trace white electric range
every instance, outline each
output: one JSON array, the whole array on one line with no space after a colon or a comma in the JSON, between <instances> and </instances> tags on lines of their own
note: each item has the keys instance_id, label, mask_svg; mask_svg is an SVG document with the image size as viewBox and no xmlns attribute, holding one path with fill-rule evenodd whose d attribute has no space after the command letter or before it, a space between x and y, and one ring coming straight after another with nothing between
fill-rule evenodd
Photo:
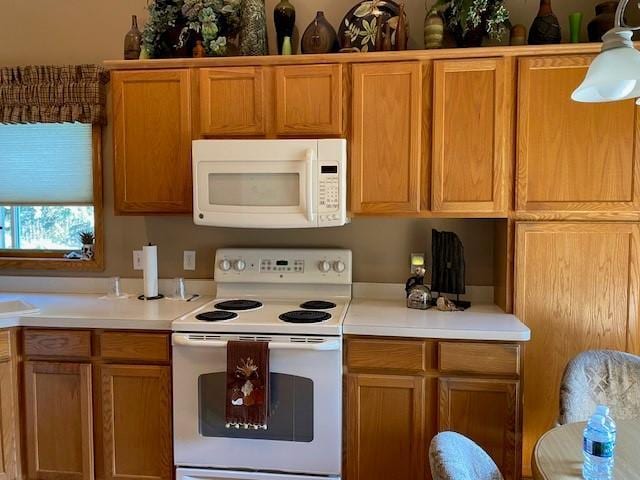
<instances>
[{"instance_id":1,"label":"white electric range","mask_svg":"<svg viewBox=\"0 0 640 480\"><path fill-rule=\"evenodd\" d=\"M218 298L173 323L174 458L178 480L229 479L317 480L323 478L339 479L341 474L342 446L342 325L351 297L351 251L322 249L221 249L216 252L215 277ZM269 342L270 380L270 405L266 431L227 428L225 424L226 375L226 343L231 340Z\"/></svg>"}]
</instances>

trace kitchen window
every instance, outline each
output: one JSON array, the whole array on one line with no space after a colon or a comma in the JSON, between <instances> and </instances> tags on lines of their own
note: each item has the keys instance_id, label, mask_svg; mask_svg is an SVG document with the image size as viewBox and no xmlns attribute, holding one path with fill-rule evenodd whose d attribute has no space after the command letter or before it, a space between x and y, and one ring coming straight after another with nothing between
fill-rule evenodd
<instances>
[{"instance_id":1,"label":"kitchen window","mask_svg":"<svg viewBox=\"0 0 640 480\"><path fill-rule=\"evenodd\" d=\"M100 146L101 142L101 130L99 126L82 123L32 123L28 124L0 124L0 267L16 268L98 270L103 267L102 248L102 180ZM95 236L93 256L85 249L83 258L81 234L86 232Z\"/></svg>"}]
</instances>

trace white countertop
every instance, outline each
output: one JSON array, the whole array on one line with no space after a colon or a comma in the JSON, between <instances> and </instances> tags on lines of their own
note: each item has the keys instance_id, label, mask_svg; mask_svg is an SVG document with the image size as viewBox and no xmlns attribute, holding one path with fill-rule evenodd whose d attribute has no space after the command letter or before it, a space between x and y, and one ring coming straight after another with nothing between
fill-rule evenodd
<instances>
[{"instance_id":1,"label":"white countertop","mask_svg":"<svg viewBox=\"0 0 640 480\"><path fill-rule=\"evenodd\" d=\"M39 309L38 313L5 318L0 318L0 328L19 326L77 328L129 329L150 330L171 330L171 323L176 319L198 308L213 298L208 296L197 298L190 302L165 299L150 301L142 301L133 296L126 299L110 299L98 294L58 294L22 293L0 293L0 301L19 299Z\"/></svg>"},{"instance_id":2,"label":"white countertop","mask_svg":"<svg viewBox=\"0 0 640 480\"><path fill-rule=\"evenodd\" d=\"M366 298L353 298L344 323L343 331L345 335L386 336L394 337L508 341L529 341L531 331L513 315L506 314L496 305L473 305L469 310L458 312L440 312L434 308L427 310L407 309L404 298L378 300Z\"/></svg>"}]
</instances>

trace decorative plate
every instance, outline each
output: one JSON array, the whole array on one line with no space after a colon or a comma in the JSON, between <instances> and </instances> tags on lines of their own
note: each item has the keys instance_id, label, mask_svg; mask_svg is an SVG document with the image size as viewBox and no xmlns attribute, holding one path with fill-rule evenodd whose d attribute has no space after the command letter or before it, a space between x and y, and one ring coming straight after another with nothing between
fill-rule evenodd
<instances>
[{"instance_id":1,"label":"decorative plate","mask_svg":"<svg viewBox=\"0 0 640 480\"><path fill-rule=\"evenodd\" d=\"M340 25L338 35L341 47L344 47L345 32L348 32L351 39L351 46L359 49L363 52L375 51L375 43L377 30L379 25L389 21L393 40L397 25L400 8L398 4L392 0L366 0L355 5L345 16Z\"/></svg>"}]
</instances>

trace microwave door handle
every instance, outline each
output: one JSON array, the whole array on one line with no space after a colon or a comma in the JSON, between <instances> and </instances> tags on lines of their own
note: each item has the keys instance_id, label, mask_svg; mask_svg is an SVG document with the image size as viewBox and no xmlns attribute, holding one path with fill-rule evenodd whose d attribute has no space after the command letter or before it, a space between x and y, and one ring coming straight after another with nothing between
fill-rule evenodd
<instances>
[{"instance_id":1,"label":"microwave door handle","mask_svg":"<svg viewBox=\"0 0 640 480\"><path fill-rule=\"evenodd\" d=\"M307 220L310 222L315 222L315 215L313 212L313 171L314 149L307 149L305 153L306 171L307 182L306 185L306 198Z\"/></svg>"},{"instance_id":2,"label":"microwave door handle","mask_svg":"<svg viewBox=\"0 0 640 480\"><path fill-rule=\"evenodd\" d=\"M293 342L269 342L269 350L299 350L322 351L335 351L340 349L340 339L336 339L315 343L309 343L303 342L297 343ZM181 346L219 348L224 348L228 345L226 340L201 340L191 339L184 335L175 335L173 339L173 345Z\"/></svg>"}]
</instances>

